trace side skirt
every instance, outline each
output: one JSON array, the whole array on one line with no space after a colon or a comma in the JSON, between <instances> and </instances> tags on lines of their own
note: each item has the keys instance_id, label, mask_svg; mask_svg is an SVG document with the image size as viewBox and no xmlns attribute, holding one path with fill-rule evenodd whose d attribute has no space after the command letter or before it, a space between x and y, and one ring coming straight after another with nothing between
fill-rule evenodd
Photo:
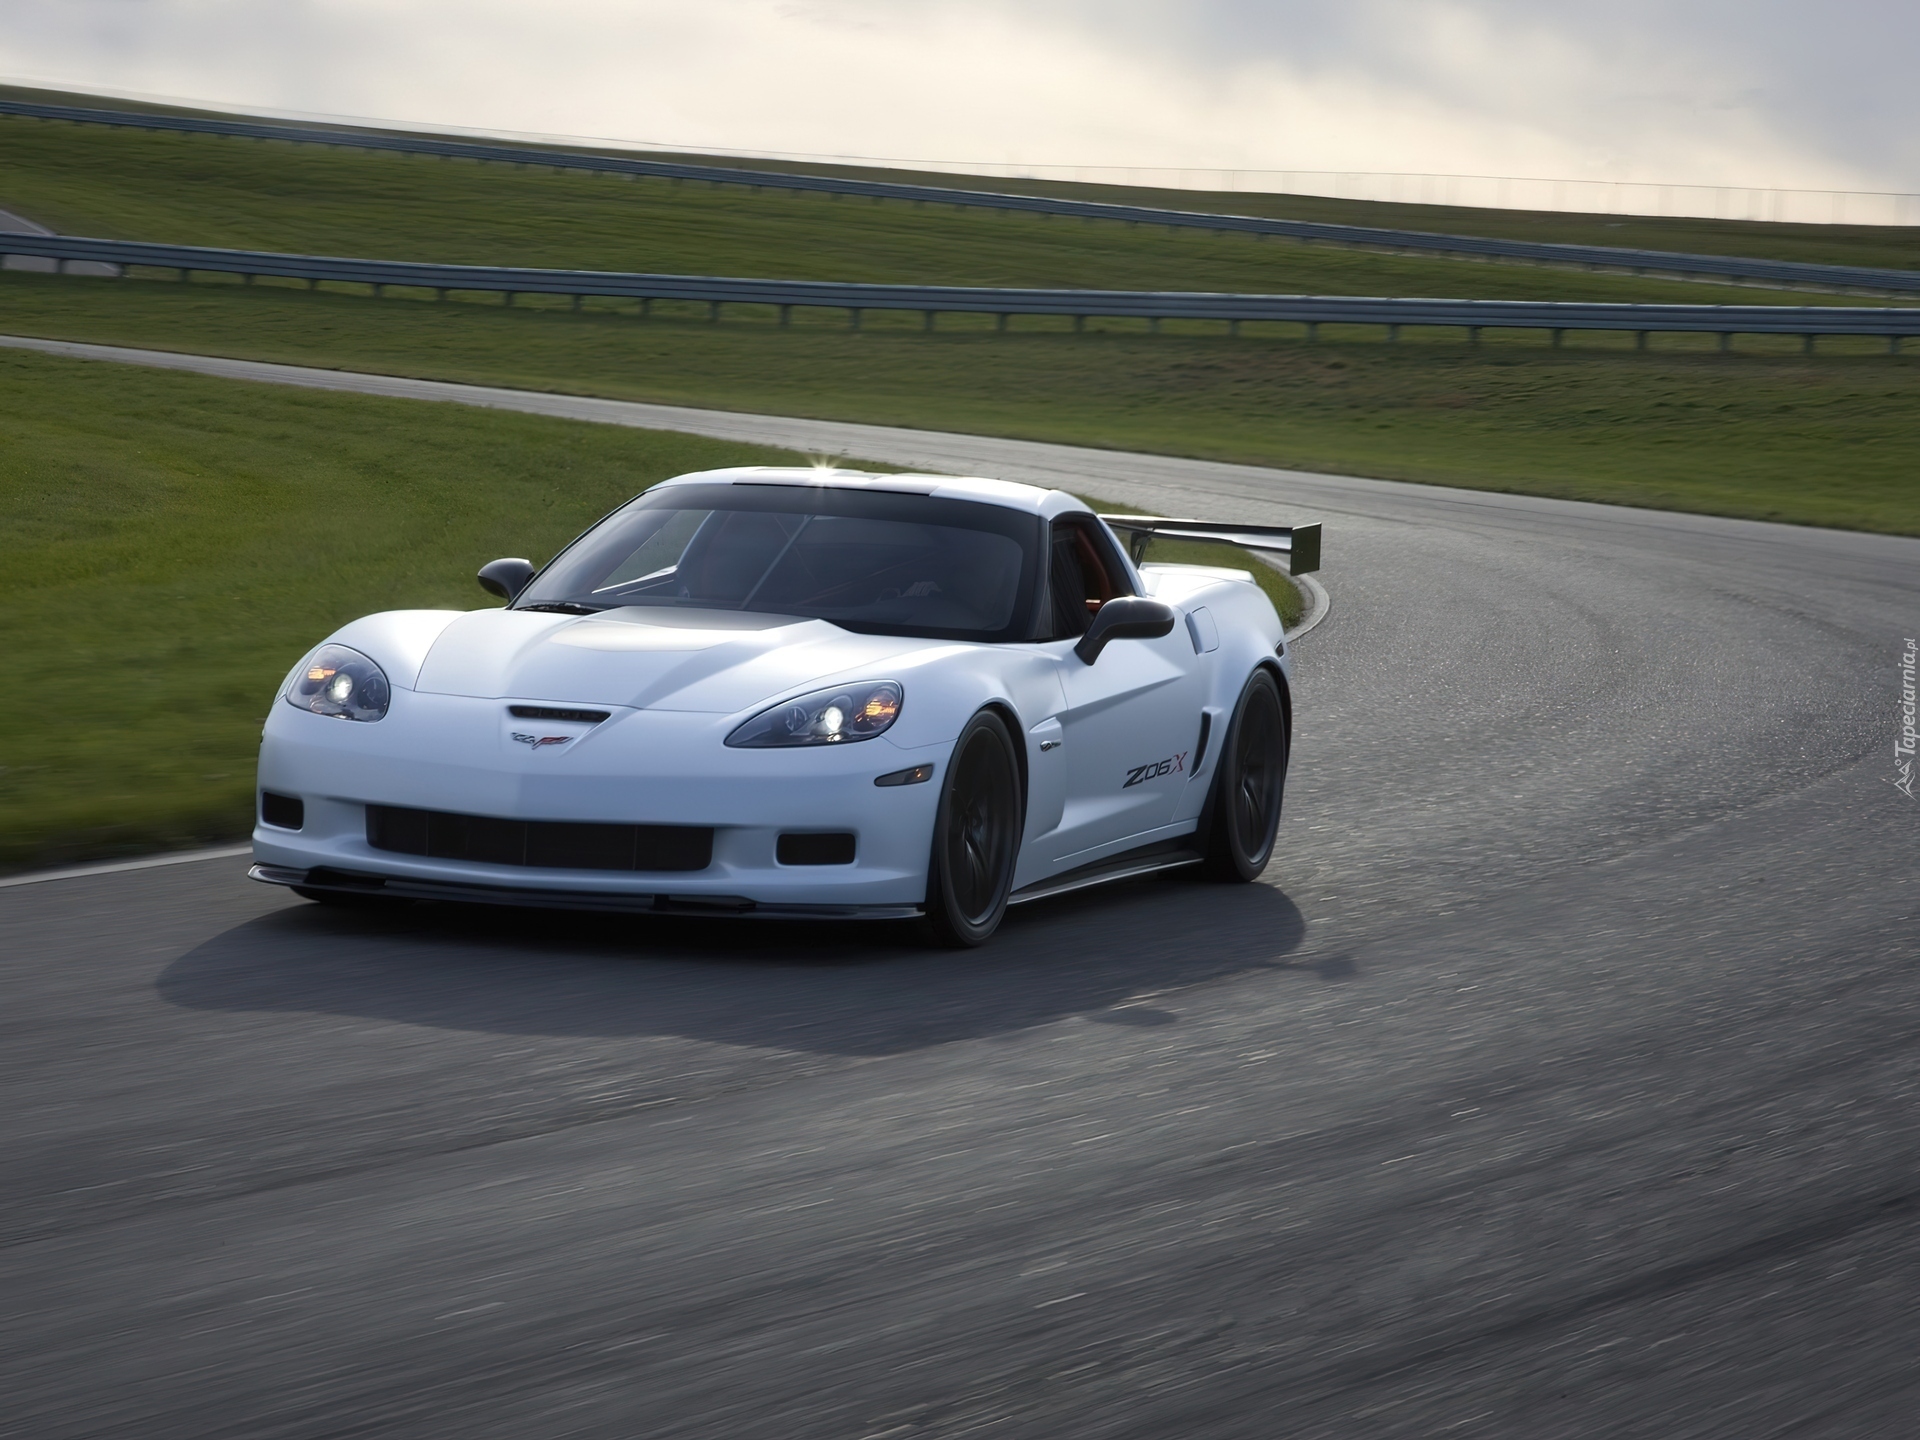
<instances>
[{"instance_id":1,"label":"side skirt","mask_svg":"<svg viewBox=\"0 0 1920 1440\"><path fill-rule=\"evenodd\" d=\"M1192 847L1194 836L1185 835L1169 840L1157 842L1098 861L1019 889L1009 897L1009 906L1047 898L1094 886L1201 863L1204 857Z\"/></svg>"}]
</instances>

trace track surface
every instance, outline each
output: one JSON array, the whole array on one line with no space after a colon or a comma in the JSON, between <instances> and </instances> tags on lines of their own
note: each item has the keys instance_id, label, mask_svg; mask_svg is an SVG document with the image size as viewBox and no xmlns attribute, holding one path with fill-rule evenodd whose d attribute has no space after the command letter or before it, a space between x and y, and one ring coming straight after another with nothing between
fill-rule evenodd
<instances>
[{"instance_id":1,"label":"track surface","mask_svg":"<svg viewBox=\"0 0 1920 1440\"><path fill-rule=\"evenodd\" d=\"M330 912L247 882L231 859L0 889L0 1326L0 1432L8 1435L893 1436L1902 1435L1920 1408L1919 811L1890 785L1901 639L1920 630L1920 542L991 441L686 412L702 427L886 460L1053 480L1174 511L1327 522L1332 617L1300 646L1299 729L1281 858L1261 886L1228 890L1168 879L1024 909L983 953L923 954L892 932L428 913L380 920Z\"/></svg>"}]
</instances>

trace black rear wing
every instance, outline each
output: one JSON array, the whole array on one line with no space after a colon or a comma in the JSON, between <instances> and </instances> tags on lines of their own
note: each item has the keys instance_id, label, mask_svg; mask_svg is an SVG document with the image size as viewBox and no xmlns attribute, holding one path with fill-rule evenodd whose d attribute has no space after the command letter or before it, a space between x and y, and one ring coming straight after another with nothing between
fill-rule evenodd
<instances>
[{"instance_id":1,"label":"black rear wing","mask_svg":"<svg viewBox=\"0 0 1920 1440\"><path fill-rule=\"evenodd\" d=\"M1317 523L1291 527L1223 524L1193 520L1150 516L1102 514L1099 518L1127 539L1131 556L1138 564L1153 537L1216 543L1256 551L1287 555L1289 573L1299 575L1321 568L1321 525Z\"/></svg>"}]
</instances>

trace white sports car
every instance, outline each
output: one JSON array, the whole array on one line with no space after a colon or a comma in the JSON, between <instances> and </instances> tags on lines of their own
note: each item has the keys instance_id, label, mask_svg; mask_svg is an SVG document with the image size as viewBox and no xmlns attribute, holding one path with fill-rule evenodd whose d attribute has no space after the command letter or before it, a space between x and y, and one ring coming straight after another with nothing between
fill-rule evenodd
<instances>
[{"instance_id":1,"label":"white sports car","mask_svg":"<svg viewBox=\"0 0 1920 1440\"><path fill-rule=\"evenodd\" d=\"M378 613L346 625L292 669L263 731L252 876L318 900L416 899L778 917L919 917L942 944L977 945L994 933L1009 903L1194 863L1225 880L1252 880L1268 863L1280 812L1291 729L1290 663L1279 617L1245 570L1134 563L1155 533L1287 553L1296 573L1318 565L1319 527L1225 527L1151 517L1097 516L1070 494L992 480L751 467L692 474L653 487L585 532L541 570L519 558L492 562L478 577L506 608Z\"/></svg>"}]
</instances>

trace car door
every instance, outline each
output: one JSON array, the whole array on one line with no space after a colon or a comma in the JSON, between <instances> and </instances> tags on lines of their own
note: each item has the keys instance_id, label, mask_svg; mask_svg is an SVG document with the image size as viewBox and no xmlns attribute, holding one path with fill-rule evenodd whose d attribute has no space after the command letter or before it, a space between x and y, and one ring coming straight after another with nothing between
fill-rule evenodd
<instances>
[{"instance_id":1,"label":"car door","mask_svg":"<svg viewBox=\"0 0 1920 1440\"><path fill-rule=\"evenodd\" d=\"M1080 661L1072 646L1101 602L1133 591L1131 579L1105 530L1089 517L1066 516L1054 521L1049 582L1056 637L1046 645L1055 655L1065 699L1061 737L1067 773L1067 793L1061 821L1048 839L1053 867L1063 869L1095 860L1172 821L1175 807L1185 788L1200 719L1201 687L1194 645L1185 623L1159 639L1114 641L1091 666Z\"/></svg>"}]
</instances>

